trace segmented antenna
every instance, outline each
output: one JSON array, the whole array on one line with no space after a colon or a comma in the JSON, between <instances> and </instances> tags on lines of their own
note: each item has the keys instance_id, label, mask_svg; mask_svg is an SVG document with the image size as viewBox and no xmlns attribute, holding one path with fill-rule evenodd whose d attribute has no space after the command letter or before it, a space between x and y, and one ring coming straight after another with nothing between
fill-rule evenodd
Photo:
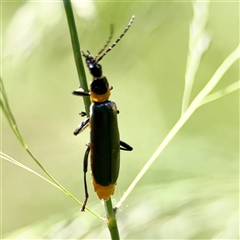
<instances>
[{"instance_id":1,"label":"segmented antenna","mask_svg":"<svg viewBox=\"0 0 240 240\"><path fill-rule=\"evenodd\" d=\"M100 51L98 53L95 58L97 59L100 54L106 49L110 42L113 36L114 30L113 24L111 24L110 27L110 33L109 37L107 41Z\"/></svg>"},{"instance_id":2,"label":"segmented antenna","mask_svg":"<svg viewBox=\"0 0 240 240\"><path fill-rule=\"evenodd\" d=\"M112 45L113 46L111 46L97 59L96 57L96 62L99 62L108 52L112 50L121 39L126 33L131 26L134 20L135 16L132 16L131 20L130 21L127 26L123 32L119 37ZM99 51L102 52L102 51L103 50ZM104 47L106 48L105 45ZM98 56L100 53L97 55Z\"/></svg>"}]
</instances>

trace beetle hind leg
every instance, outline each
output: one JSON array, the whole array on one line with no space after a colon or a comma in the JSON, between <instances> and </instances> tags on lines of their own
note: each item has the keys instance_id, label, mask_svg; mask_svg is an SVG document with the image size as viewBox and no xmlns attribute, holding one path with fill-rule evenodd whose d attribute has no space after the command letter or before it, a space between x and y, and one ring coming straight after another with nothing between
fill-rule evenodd
<instances>
[{"instance_id":1,"label":"beetle hind leg","mask_svg":"<svg viewBox=\"0 0 240 240\"><path fill-rule=\"evenodd\" d=\"M86 210L85 209L88 199L89 196L87 186L86 175L88 167L88 156L90 151L90 147L88 143L87 147L84 157L83 165L84 179L84 183L85 197L81 210L82 212Z\"/></svg>"}]
</instances>

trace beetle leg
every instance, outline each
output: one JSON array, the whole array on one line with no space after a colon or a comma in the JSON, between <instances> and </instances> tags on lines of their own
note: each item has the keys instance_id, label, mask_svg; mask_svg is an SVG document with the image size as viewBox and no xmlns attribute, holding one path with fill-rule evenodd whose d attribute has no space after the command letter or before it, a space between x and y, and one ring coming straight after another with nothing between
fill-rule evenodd
<instances>
[{"instance_id":1,"label":"beetle leg","mask_svg":"<svg viewBox=\"0 0 240 240\"><path fill-rule=\"evenodd\" d=\"M133 149L131 146L124 142L120 140L120 149L123 150L128 151L132 151Z\"/></svg>"},{"instance_id":2,"label":"beetle leg","mask_svg":"<svg viewBox=\"0 0 240 240\"><path fill-rule=\"evenodd\" d=\"M91 95L87 92L84 92L84 89L80 87L79 88L73 91L72 94L78 96L89 96Z\"/></svg>"},{"instance_id":3,"label":"beetle leg","mask_svg":"<svg viewBox=\"0 0 240 240\"><path fill-rule=\"evenodd\" d=\"M80 123L80 124L76 129L73 134L76 135L77 135L83 131L87 126L88 128L90 118L85 119L83 122Z\"/></svg>"},{"instance_id":4,"label":"beetle leg","mask_svg":"<svg viewBox=\"0 0 240 240\"><path fill-rule=\"evenodd\" d=\"M83 112L83 111L78 114L82 117L86 116L86 112Z\"/></svg>"},{"instance_id":5,"label":"beetle leg","mask_svg":"<svg viewBox=\"0 0 240 240\"><path fill-rule=\"evenodd\" d=\"M87 147L84 157L83 165L84 179L84 183L85 197L81 210L81 211L85 211L85 209L87 202L89 196L87 186L86 175L88 167L88 156L90 151L90 147L88 143Z\"/></svg>"}]
</instances>

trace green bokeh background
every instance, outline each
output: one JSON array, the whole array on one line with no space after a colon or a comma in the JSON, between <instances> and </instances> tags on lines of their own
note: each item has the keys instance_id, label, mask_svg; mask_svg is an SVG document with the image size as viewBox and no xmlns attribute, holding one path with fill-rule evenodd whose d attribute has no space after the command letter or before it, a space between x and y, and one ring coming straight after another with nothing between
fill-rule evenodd
<instances>
[{"instance_id":1,"label":"green bokeh background","mask_svg":"<svg viewBox=\"0 0 240 240\"><path fill-rule=\"evenodd\" d=\"M193 15L191 2L79 2L81 7L74 9L81 48L97 54L109 35L109 23L115 23L115 38L122 32L133 14L137 17L130 30L115 49L102 60L104 74L114 88L111 97L117 104L120 111L119 118L119 126L122 139L134 147L134 152L122 152L120 176L113 200L118 201L138 172L153 153L180 116L188 47L189 27ZM239 157L239 92L235 92L225 97L199 108L163 152L124 203L118 214L118 223L122 239L210 239L215 238L238 239L239 225L238 211ZM72 133L81 120L78 113L84 109L82 99L71 95L71 91L79 87L67 23L62 2L2 2L2 75L12 111L22 134L29 147L41 162L58 181L81 200L84 200L82 161L86 144L89 140L88 130L76 138ZM51 239L69 238L92 239L109 238L108 230L88 213L79 212L79 206L64 194L30 173L4 161L2 167L2 230L4 234L20 229L14 237L19 238L19 234L25 234L24 239L46 238ZM213 2L209 6L209 16L207 30L212 38L212 42L200 65L192 93L192 98L200 91L229 53L235 49L239 42L239 2ZM13 134L4 116L2 116L2 151L40 173L39 169L26 153ZM220 90L239 79L239 62L230 68L216 88ZM101 203L92 189L89 176L89 185L90 197L88 206L100 214L104 214ZM87 72L88 82L92 78Z\"/></svg>"}]
</instances>

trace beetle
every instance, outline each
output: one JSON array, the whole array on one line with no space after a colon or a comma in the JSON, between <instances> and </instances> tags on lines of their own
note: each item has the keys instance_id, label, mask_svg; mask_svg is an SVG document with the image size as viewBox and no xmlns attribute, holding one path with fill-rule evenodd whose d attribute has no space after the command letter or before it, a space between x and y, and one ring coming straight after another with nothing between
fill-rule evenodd
<instances>
[{"instance_id":1,"label":"beetle","mask_svg":"<svg viewBox=\"0 0 240 240\"><path fill-rule=\"evenodd\" d=\"M83 163L84 181L85 197L81 211L84 211L86 206L89 195L87 188L86 175L88 167L88 157L90 152L91 172L94 189L100 199L108 200L110 196L114 194L115 187L119 175L120 159L120 150L130 151L134 150L130 145L120 140L117 118L118 110L114 101L109 100L111 87L108 82L106 77L102 75L102 67L99 62L120 40L125 34L130 27L135 17L133 16L124 31L114 43L101 55L101 54L106 48L112 37L112 26L110 36L107 42L98 54L94 58L88 50L86 55L82 50L82 56L85 58L86 64L93 78L90 84L90 93L84 91L81 87L74 91L73 94L79 96L90 96L91 100L90 113L90 117L86 118L77 128L74 132L76 136L89 126L90 130L90 142L87 147L84 157ZM87 114L85 113L81 112L82 117Z\"/></svg>"}]
</instances>

